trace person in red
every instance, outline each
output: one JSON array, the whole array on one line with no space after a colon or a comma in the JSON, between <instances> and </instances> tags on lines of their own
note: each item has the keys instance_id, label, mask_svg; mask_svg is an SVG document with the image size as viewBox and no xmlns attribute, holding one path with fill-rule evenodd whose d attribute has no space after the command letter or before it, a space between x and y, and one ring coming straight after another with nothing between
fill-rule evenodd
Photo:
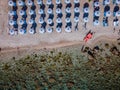
<instances>
[{"instance_id":1,"label":"person in red","mask_svg":"<svg viewBox=\"0 0 120 90\"><path fill-rule=\"evenodd\" d=\"M90 39L92 38L93 33L89 32L91 33L88 33L84 39L85 43L86 42Z\"/></svg>"}]
</instances>

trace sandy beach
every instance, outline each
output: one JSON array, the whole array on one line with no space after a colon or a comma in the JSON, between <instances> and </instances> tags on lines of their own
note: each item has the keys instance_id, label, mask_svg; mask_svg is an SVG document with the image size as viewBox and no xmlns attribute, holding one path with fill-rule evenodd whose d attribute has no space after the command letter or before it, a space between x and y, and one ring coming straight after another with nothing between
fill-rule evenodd
<instances>
[{"instance_id":1,"label":"sandy beach","mask_svg":"<svg viewBox=\"0 0 120 90\"><path fill-rule=\"evenodd\" d=\"M89 21L87 24L87 29L84 29L83 26L84 22L83 21L83 7L84 3L88 2L88 0L84 0L80 1L80 19L78 27L79 29L78 31L74 31L74 22L72 22L72 32L68 33L64 31L65 27L65 20L64 22L65 16L65 6L66 6L63 0L62 0L63 6L62 8L63 12L63 19L62 17L63 23L62 33L57 33L55 30L56 23L53 27L54 31L52 33L48 33L40 34L38 31L40 26L39 23L36 29L37 33L33 34L35 35L30 35L28 32L24 35L16 35L12 36L8 35L9 28L8 23L8 12L10 9L10 7L8 7L7 0L1 0L0 3L0 20L1 18L0 27L0 49L1 47L0 54L0 60L3 56L2 57L3 53L13 52L24 51L29 52L33 50L47 49L51 49L61 47L72 45L81 44L79 45L94 46L97 42L102 41L104 41L117 42L117 39L120 38L120 35L118 34L120 27L120 25L116 27L115 28L115 33L114 30L113 21L114 17L112 15L108 18L109 24L109 26L107 27L103 27L102 22L103 18L103 14L104 8L102 4L102 0L100 0L100 10L101 14L99 19L100 23L100 25L98 26L93 26L93 1L89 2L89 9L90 7L89 16ZM83 39L89 31L90 30L95 33L91 39L86 43L83 40ZM110 11L113 12L114 6L111 1L110 6ZM71 11L72 12L73 12L74 6L73 0L71 3L72 4ZM36 12L37 12L39 8L35 1L36 8ZM40 16L38 15L37 14L36 18L36 22L38 22L37 20L38 20ZM71 21L73 20L74 14L72 13L71 17ZM57 16L55 14L54 21L55 21ZM54 8L54 13L55 13L56 5ZM27 32L30 26L28 24ZM18 53L12 53L11 55L15 54L16 55ZM48 6L44 9L47 10ZM55 3L53 0L53 4L55 5ZM20 7L18 7L18 10L20 10ZM120 16L118 19L119 19L120 22ZM28 17L27 20L29 17L28 15ZM47 15L46 17L48 17ZM45 1L44 2L45 4ZM3 8L4 7L6 8ZM28 9L27 10L28 12Z\"/></svg>"}]
</instances>

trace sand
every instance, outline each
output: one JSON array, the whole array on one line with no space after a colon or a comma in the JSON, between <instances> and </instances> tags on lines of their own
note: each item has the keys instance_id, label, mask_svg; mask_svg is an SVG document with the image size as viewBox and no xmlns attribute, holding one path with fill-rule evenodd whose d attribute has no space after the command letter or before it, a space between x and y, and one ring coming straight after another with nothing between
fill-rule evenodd
<instances>
[{"instance_id":1,"label":"sand","mask_svg":"<svg viewBox=\"0 0 120 90\"><path fill-rule=\"evenodd\" d=\"M83 6L85 2L88 2L88 0L81 0L80 3L80 14L79 29L78 31L74 31L74 22L72 22L72 32L70 33L66 33L64 30L66 24L65 23L65 10L64 10L66 5L64 3L62 8L63 12L63 16L62 21L63 19L63 24L62 33L57 33L55 30L56 22L55 24L53 28L54 28L54 31L50 34L46 32L45 34L40 34L38 31L38 30L40 26L39 23L36 29L37 31L37 33L33 35L29 35L28 31L26 35L16 35L12 36L8 35L9 28L8 21L8 14L7 14L10 9L10 7L8 7L7 2L9 0L0 0L0 20L1 18L0 27L0 49L1 47L0 56L1 56L0 59L2 59L6 55L8 55L3 53L9 53L10 51L10 57L13 56L19 56L19 52L25 51L30 53L32 50L49 49L61 47L72 45L80 44L81 45L94 46L94 44L102 40L105 41L110 41L112 42L117 41L118 38L120 38L120 36L118 33L118 32L120 28L120 23L119 26L115 27L115 33L113 29L114 28L113 23L113 21L114 17L112 16L109 17L109 26L107 27L103 27L102 23L104 7L103 8L102 1L104 0L100 0L100 8L101 14L99 19L100 23L100 25L98 26L93 26L93 2L90 2L89 5L90 10L89 17L89 22L87 23L87 27L86 31L83 27L83 18L82 20L83 14ZM86 43L82 40L89 31L90 30L96 33L92 36L94 37ZM115 5L114 6L111 2L110 7L111 12L112 12ZM71 0L72 5L71 9L73 13L74 5L74 4L72 0ZM38 21L39 15L37 15L36 20L37 23ZM37 12L39 7L37 5L36 9L36 13ZM72 12L71 19L72 20L74 15ZM55 14L54 21L56 20L56 14ZM27 32L30 27L28 24ZM55 12L55 10L56 6L55 6L54 7L54 14ZM47 10L48 6L44 9ZM20 10L20 7L18 7L18 10ZM56 2L52 2L54 3L54 6ZM30 16L28 16L27 21L29 17ZM119 20L120 22L120 18L119 16ZM28 8L27 11L29 10ZM35 3L36 5L36 2ZM47 16L48 18L48 15ZM18 19L19 21L19 18ZM48 25L47 26L48 28Z\"/></svg>"}]
</instances>

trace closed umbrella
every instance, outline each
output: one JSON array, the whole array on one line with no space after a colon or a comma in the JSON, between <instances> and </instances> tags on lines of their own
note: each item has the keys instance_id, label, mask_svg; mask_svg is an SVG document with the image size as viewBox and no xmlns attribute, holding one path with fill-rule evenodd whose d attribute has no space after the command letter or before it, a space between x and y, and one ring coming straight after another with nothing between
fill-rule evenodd
<instances>
[{"instance_id":1,"label":"closed umbrella","mask_svg":"<svg viewBox=\"0 0 120 90\"><path fill-rule=\"evenodd\" d=\"M29 5L27 6L32 6L33 5L33 1L32 0L28 0L27 4Z\"/></svg>"},{"instance_id":2,"label":"closed umbrella","mask_svg":"<svg viewBox=\"0 0 120 90\"><path fill-rule=\"evenodd\" d=\"M59 7L58 9L57 7L56 12L58 14L62 13L62 11Z\"/></svg>"},{"instance_id":3,"label":"closed umbrella","mask_svg":"<svg viewBox=\"0 0 120 90\"><path fill-rule=\"evenodd\" d=\"M67 26L65 29L66 32L71 32L72 31L70 26Z\"/></svg>"},{"instance_id":4,"label":"closed umbrella","mask_svg":"<svg viewBox=\"0 0 120 90\"><path fill-rule=\"evenodd\" d=\"M111 12L110 11L106 11L105 14L105 16L109 17L110 15L111 17Z\"/></svg>"},{"instance_id":5,"label":"closed umbrella","mask_svg":"<svg viewBox=\"0 0 120 90\"><path fill-rule=\"evenodd\" d=\"M68 4L72 1L70 0L65 0L65 3Z\"/></svg>"},{"instance_id":6,"label":"closed umbrella","mask_svg":"<svg viewBox=\"0 0 120 90\"><path fill-rule=\"evenodd\" d=\"M47 31L48 33L52 33L53 31L53 29L49 27L48 26Z\"/></svg>"},{"instance_id":7,"label":"closed umbrella","mask_svg":"<svg viewBox=\"0 0 120 90\"><path fill-rule=\"evenodd\" d=\"M46 3L47 5L51 5L52 4L52 0L47 0Z\"/></svg>"},{"instance_id":8,"label":"closed umbrella","mask_svg":"<svg viewBox=\"0 0 120 90\"><path fill-rule=\"evenodd\" d=\"M26 4L21 0L18 1L18 6L24 6Z\"/></svg>"},{"instance_id":9,"label":"closed umbrella","mask_svg":"<svg viewBox=\"0 0 120 90\"><path fill-rule=\"evenodd\" d=\"M16 11L11 10L7 13L11 16L16 15Z\"/></svg>"},{"instance_id":10,"label":"closed umbrella","mask_svg":"<svg viewBox=\"0 0 120 90\"><path fill-rule=\"evenodd\" d=\"M9 6L16 6L16 3L11 0L9 0L8 3Z\"/></svg>"},{"instance_id":11,"label":"closed umbrella","mask_svg":"<svg viewBox=\"0 0 120 90\"><path fill-rule=\"evenodd\" d=\"M58 17L56 20L57 23L61 23L62 21L62 19Z\"/></svg>"},{"instance_id":12,"label":"closed umbrella","mask_svg":"<svg viewBox=\"0 0 120 90\"><path fill-rule=\"evenodd\" d=\"M35 32L35 31L32 27L29 31L30 34L34 34Z\"/></svg>"},{"instance_id":13,"label":"closed umbrella","mask_svg":"<svg viewBox=\"0 0 120 90\"><path fill-rule=\"evenodd\" d=\"M49 18L47 21L48 24L52 24L53 22L53 20Z\"/></svg>"},{"instance_id":14,"label":"closed umbrella","mask_svg":"<svg viewBox=\"0 0 120 90\"><path fill-rule=\"evenodd\" d=\"M84 13L88 13L89 12L89 8L87 7L85 8L84 9Z\"/></svg>"},{"instance_id":15,"label":"closed umbrella","mask_svg":"<svg viewBox=\"0 0 120 90\"><path fill-rule=\"evenodd\" d=\"M9 25L13 26L14 25L16 24L16 21L15 21L11 19L10 21L9 19Z\"/></svg>"},{"instance_id":16,"label":"closed umbrella","mask_svg":"<svg viewBox=\"0 0 120 90\"><path fill-rule=\"evenodd\" d=\"M64 10L68 13L71 13L71 9L68 7Z\"/></svg>"},{"instance_id":17,"label":"closed umbrella","mask_svg":"<svg viewBox=\"0 0 120 90\"><path fill-rule=\"evenodd\" d=\"M74 12L77 13L81 12L80 11L79 7L75 7L77 8L74 8Z\"/></svg>"},{"instance_id":18,"label":"closed umbrella","mask_svg":"<svg viewBox=\"0 0 120 90\"><path fill-rule=\"evenodd\" d=\"M48 14L52 14L53 12L54 11L50 8L48 8L47 12Z\"/></svg>"},{"instance_id":19,"label":"closed umbrella","mask_svg":"<svg viewBox=\"0 0 120 90\"><path fill-rule=\"evenodd\" d=\"M41 17L40 16L39 23L42 24L44 23L44 19Z\"/></svg>"},{"instance_id":20,"label":"closed umbrella","mask_svg":"<svg viewBox=\"0 0 120 90\"><path fill-rule=\"evenodd\" d=\"M56 30L56 32L60 33L61 31L62 33L62 29L59 27L57 27Z\"/></svg>"},{"instance_id":21,"label":"closed umbrella","mask_svg":"<svg viewBox=\"0 0 120 90\"><path fill-rule=\"evenodd\" d=\"M75 23L79 22L79 17L75 16L74 18L74 22L77 22Z\"/></svg>"},{"instance_id":22,"label":"closed umbrella","mask_svg":"<svg viewBox=\"0 0 120 90\"><path fill-rule=\"evenodd\" d=\"M74 0L74 3L79 3L79 0Z\"/></svg>"},{"instance_id":23,"label":"closed umbrella","mask_svg":"<svg viewBox=\"0 0 120 90\"><path fill-rule=\"evenodd\" d=\"M10 35L14 35L15 33L16 32L12 29L10 29L9 32Z\"/></svg>"},{"instance_id":24,"label":"closed umbrella","mask_svg":"<svg viewBox=\"0 0 120 90\"><path fill-rule=\"evenodd\" d=\"M44 12L44 10L43 9L39 9L38 12L39 14L43 14Z\"/></svg>"},{"instance_id":25,"label":"closed umbrella","mask_svg":"<svg viewBox=\"0 0 120 90\"><path fill-rule=\"evenodd\" d=\"M93 3L95 4L94 5L95 7L99 7L99 2L97 1Z\"/></svg>"},{"instance_id":26,"label":"closed umbrella","mask_svg":"<svg viewBox=\"0 0 120 90\"><path fill-rule=\"evenodd\" d=\"M69 23L71 21L69 17L65 18L66 23Z\"/></svg>"},{"instance_id":27,"label":"closed umbrella","mask_svg":"<svg viewBox=\"0 0 120 90\"><path fill-rule=\"evenodd\" d=\"M31 18L28 22L29 24L33 24L35 21L32 19Z\"/></svg>"},{"instance_id":28,"label":"closed umbrella","mask_svg":"<svg viewBox=\"0 0 120 90\"><path fill-rule=\"evenodd\" d=\"M106 5L110 4L110 0L104 0L104 4Z\"/></svg>"},{"instance_id":29,"label":"closed umbrella","mask_svg":"<svg viewBox=\"0 0 120 90\"><path fill-rule=\"evenodd\" d=\"M21 20L23 19L19 20L19 24L21 25L25 24L25 20Z\"/></svg>"},{"instance_id":30,"label":"closed umbrella","mask_svg":"<svg viewBox=\"0 0 120 90\"><path fill-rule=\"evenodd\" d=\"M116 0L116 4L120 4L120 0Z\"/></svg>"},{"instance_id":31,"label":"closed umbrella","mask_svg":"<svg viewBox=\"0 0 120 90\"><path fill-rule=\"evenodd\" d=\"M84 17L84 22L88 22L89 21L88 17Z\"/></svg>"},{"instance_id":32,"label":"closed umbrella","mask_svg":"<svg viewBox=\"0 0 120 90\"><path fill-rule=\"evenodd\" d=\"M39 30L39 33L43 34L44 32L45 34L45 28L41 27Z\"/></svg>"},{"instance_id":33,"label":"closed umbrella","mask_svg":"<svg viewBox=\"0 0 120 90\"><path fill-rule=\"evenodd\" d=\"M60 4L61 2L61 0L56 0L56 4Z\"/></svg>"},{"instance_id":34,"label":"closed umbrella","mask_svg":"<svg viewBox=\"0 0 120 90\"><path fill-rule=\"evenodd\" d=\"M99 21L98 20L94 20L94 26L99 25Z\"/></svg>"},{"instance_id":35,"label":"closed umbrella","mask_svg":"<svg viewBox=\"0 0 120 90\"><path fill-rule=\"evenodd\" d=\"M120 11L117 11L116 14L116 16L120 16Z\"/></svg>"},{"instance_id":36,"label":"closed umbrella","mask_svg":"<svg viewBox=\"0 0 120 90\"><path fill-rule=\"evenodd\" d=\"M100 11L95 11L94 14L96 16L100 16Z\"/></svg>"},{"instance_id":37,"label":"closed umbrella","mask_svg":"<svg viewBox=\"0 0 120 90\"><path fill-rule=\"evenodd\" d=\"M21 16L25 15L27 13L23 10L20 10L19 13Z\"/></svg>"},{"instance_id":38,"label":"closed umbrella","mask_svg":"<svg viewBox=\"0 0 120 90\"><path fill-rule=\"evenodd\" d=\"M24 29L20 29L19 31L19 35L20 34L22 35L26 33L26 30Z\"/></svg>"},{"instance_id":39,"label":"closed umbrella","mask_svg":"<svg viewBox=\"0 0 120 90\"><path fill-rule=\"evenodd\" d=\"M34 10L30 9L29 12L30 15L32 15L36 12Z\"/></svg>"},{"instance_id":40,"label":"closed umbrella","mask_svg":"<svg viewBox=\"0 0 120 90\"><path fill-rule=\"evenodd\" d=\"M37 4L39 5L43 4L43 0L37 0Z\"/></svg>"}]
</instances>

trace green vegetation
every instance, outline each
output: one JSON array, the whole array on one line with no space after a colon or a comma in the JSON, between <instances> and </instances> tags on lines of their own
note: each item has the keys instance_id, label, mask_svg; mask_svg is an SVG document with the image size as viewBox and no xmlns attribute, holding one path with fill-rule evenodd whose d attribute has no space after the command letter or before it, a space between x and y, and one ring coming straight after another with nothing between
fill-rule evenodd
<instances>
[{"instance_id":1,"label":"green vegetation","mask_svg":"<svg viewBox=\"0 0 120 90\"><path fill-rule=\"evenodd\" d=\"M120 90L120 53L119 48L115 46L111 47L110 45L106 44L104 49L102 46L98 45L96 46L92 49L88 47L85 47L85 49L83 53L78 49L72 49L65 52L63 52L51 51L45 54L37 54L29 55L19 60L17 60L14 56L12 61L8 62L1 62L0 65L0 90ZM110 52L106 52L106 50L108 51Z\"/></svg>"}]
</instances>

